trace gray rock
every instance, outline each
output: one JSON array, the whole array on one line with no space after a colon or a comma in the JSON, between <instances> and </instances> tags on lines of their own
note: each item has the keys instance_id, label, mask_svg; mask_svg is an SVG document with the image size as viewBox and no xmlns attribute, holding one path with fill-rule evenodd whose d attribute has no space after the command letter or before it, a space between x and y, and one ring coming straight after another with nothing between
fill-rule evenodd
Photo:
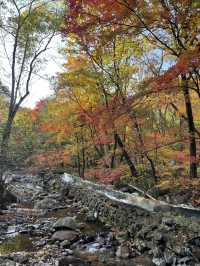
<instances>
[{"instance_id":1,"label":"gray rock","mask_svg":"<svg viewBox=\"0 0 200 266\"><path fill-rule=\"evenodd\" d=\"M129 247L125 245L120 245L122 246L119 246L116 252L116 256L119 258L121 258L125 259L130 257L130 251Z\"/></svg>"},{"instance_id":2,"label":"gray rock","mask_svg":"<svg viewBox=\"0 0 200 266\"><path fill-rule=\"evenodd\" d=\"M153 256L157 258L162 256L162 252L159 247L156 246L156 247L151 250L151 251L153 255Z\"/></svg>"},{"instance_id":3,"label":"gray rock","mask_svg":"<svg viewBox=\"0 0 200 266\"><path fill-rule=\"evenodd\" d=\"M12 259L14 260L12 261L22 264L26 264L28 262L28 258L26 254L15 253Z\"/></svg>"},{"instance_id":4,"label":"gray rock","mask_svg":"<svg viewBox=\"0 0 200 266\"><path fill-rule=\"evenodd\" d=\"M175 245L174 250L178 255L179 253L179 256L184 257L189 257L191 254L191 252L189 248L182 246L176 246Z\"/></svg>"},{"instance_id":5,"label":"gray rock","mask_svg":"<svg viewBox=\"0 0 200 266\"><path fill-rule=\"evenodd\" d=\"M34 208L39 209L49 209L54 208L57 203L58 202L54 199L50 198L46 197L48 198L45 198L41 200L36 202L34 206Z\"/></svg>"},{"instance_id":6,"label":"gray rock","mask_svg":"<svg viewBox=\"0 0 200 266\"><path fill-rule=\"evenodd\" d=\"M164 258L167 264L173 265L173 262L177 260L176 259L175 255L172 251L168 250L167 249L164 253Z\"/></svg>"},{"instance_id":7,"label":"gray rock","mask_svg":"<svg viewBox=\"0 0 200 266\"><path fill-rule=\"evenodd\" d=\"M162 225L163 224L171 227L172 226L176 224L175 222L172 218L168 217L163 217L162 221Z\"/></svg>"},{"instance_id":8,"label":"gray rock","mask_svg":"<svg viewBox=\"0 0 200 266\"><path fill-rule=\"evenodd\" d=\"M162 233L158 232L157 231L154 235L154 240L157 244L158 243L164 242L165 238Z\"/></svg>"},{"instance_id":9,"label":"gray rock","mask_svg":"<svg viewBox=\"0 0 200 266\"><path fill-rule=\"evenodd\" d=\"M4 258L0 258L0 265L3 266L17 266L17 263L9 259Z\"/></svg>"},{"instance_id":10,"label":"gray rock","mask_svg":"<svg viewBox=\"0 0 200 266\"><path fill-rule=\"evenodd\" d=\"M97 211L92 212L94 211L90 211L86 216L85 220L87 221L85 222L91 223L95 223L98 219L98 215Z\"/></svg>"},{"instance_id":11,"label":"gray rock","mask_svg":"<svg viewBox=\"0 0 200 266\"><path fill-rule=\"evenodd\" d=\"M164 259L162 258L153 258L153 260L152 260L155 265L160 266L166 266L166 263Z\"/></svg>"},{"instance_id":12,"label":"gray rock","mask_svg":"<svg viewBox=\"0 0 200 266\"><path fill-rule=\"evenodd\" d=\"M189 244L199 247L200 247L200 237L198 236L196 237L195 237L189 240Z\"/></svg>"},{"instance_id":13,"label":"gray rock","mask_svg":"<svg viewBox=\"0 0 200 266\"><path fill-rule=\"evenodd\" d=\"M137 250L142 253L149 248L147 246L145 242L145 241L138 239L137 238L134 242L134 245Z\"/></svg>"},{"instance_id":14,"label":"gray rock","mask_svg":"<svg viewBox=\"0 0 200 266\"><path fill-rule=\"evenodd\" d=\"M59 240L57 241L62 241L66 240L72 242L78 239L78 234L76 232L69 230L60 230L62 231L57 231L52 235L51 240L55 241Z\"/></svg>"},{"instance_id":15,"label":"gray rock","mask_svg":"<svg viewBox=\"0 0 200 266\"><path fill-rule=\"evenodd\" d=\"M64 217L66 218L61 218L58 220L56 222L53 226L53 228L57 230L64 229L75 230L79 228L79 224L76 221L74 217Z\"/></svg>"},{"instance_id":16,"label":"gray rock","mask_svg":"<svg viewBox=\"0 0 200 266\"><path fill-rule=\"evenodd\" d=\"M66 248L70 246L69 245L72 243L68 240L64 240L64 241L60 243L60 245L62 248Z\"/></svg>"},{"instance_id":17,"label":"gray rock","mask_svg":"<svg viewBox=\"0 0 200 266\"><path fill-rule=\"evenodd\" d=\"M68 255L72 255L74 253L73 250L69 249L65 249L65 253Z\"/></svg>"},{"instance_id":18,"label":"gray rock","mask_svg":"<svg viewBox=\"0 0 200 266\"><path fill-rule=\"evenodd\" d=\"M60 258L58 262L58 266L68 266L66 265L81 266L79 265L83 266L87 266L92 265L88 262L85 262L78 258L72 257L73 256L69 256L61 258Z\"/></svg>"},{"instance_id":19,"label":"gray rock","mask_svg":"<svg viewBox=\"0 0 200 266\"><path fill-rule=\"evenodd\" d=\"M184 266L188 265L188 264L191 260L191 258L190 257L185 257L178 260L178 266L180 265L181 266L181 265L183 266L186 265Z\"/></svg>"}]
</instances>

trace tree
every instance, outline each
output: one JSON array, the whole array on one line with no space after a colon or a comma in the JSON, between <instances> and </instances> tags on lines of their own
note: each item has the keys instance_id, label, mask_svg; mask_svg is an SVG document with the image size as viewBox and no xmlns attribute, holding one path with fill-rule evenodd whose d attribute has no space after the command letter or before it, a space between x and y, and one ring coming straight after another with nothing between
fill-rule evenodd
<instances>
[{"instance_id":1,"label":"tree","mask_svg":"<svg viewBox=\"0 0 200 266\"><path fill-rule=\"evenodd\" d=\"M1 17L0 29L1 33L1 45L8 63L6 71L10 70L10 74L7 86L9 89L9 109L2 136L1 147L0 165L2 173L6 167L8 156L8 145L14 119L20 107L29 94L30 90L31 79L35 72L38 72L43 54L47 51L52 40L57 32L61 22L61 17L60 10L56 8L55 4L47 1L33 0L22 1L14 0L2 1L0 13Z\"/></svg>"},{"instance_id":2,"label":"tree","mask_svg":"<svg viewBox=\"0 0 200 266\"><path fill-rule=\"evenodd\" d=\"M198 32L199 22L198 1L183 0L173 1L164 0L150 1L136 1L122 0L116 1L90 0L80 1L70 1L69 12L66 17L66 24L65 31L78 35L82 42L87 41L93 44L93 48L99 42L100 38L106 34L110 39L117 35L126 34L135 38L144 38L148 44L155 47L155 49L163 51L166 59L163 65L165 66L162 71L169 66L169 60L174 63L174 67L168 72L170 79L170 83L165 82L166 75L161 76L158 83L164 81L166 86L157 86L157 91L172 89L181 91L184 97L185 106L188 123L190 160L190 177L197 177L197 172L196 135L193 111L190 93L192 88L199 95L199 62ZM192 59L193 63L189 65L187 59L184 63L181 59L191 53L193 53ZM182 66L182 71L176 71L181 68Z\"/></svg>"}]
</instances>

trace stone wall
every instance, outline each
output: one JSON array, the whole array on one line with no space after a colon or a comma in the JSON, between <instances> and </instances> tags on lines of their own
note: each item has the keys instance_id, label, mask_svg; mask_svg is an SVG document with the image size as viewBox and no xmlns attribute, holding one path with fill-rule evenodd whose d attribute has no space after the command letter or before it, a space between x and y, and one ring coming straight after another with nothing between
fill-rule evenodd
<instances>
[{"instance_id":1,"label":"stone wall","mask_svg":"<svg viewBox=\"0 0 200 266\"><path fill-rule=\"evenodd\" d=\"M190 218L193 217L200 219L200 209L187 206L169 204L165 202L154 199L142 197L135 194L124 193L119 191L113 190L113 188L108 186L108 187L80 179L79 177L75 177L67 175L65 175L63 184L67 192L69 197L74 198L75 201L80 202L83 206L88 207L89 211L94 213L98 215L99 220L108 223L112 225L116 225L121 228L128 227L139 223L148 224L155 223L159 224L162 219L162 216L166 214L171 216L186 216Z\"/></svg>"},{"instance_id":2,"label":"stone wall","mask_svg":"<svg viewBox=\"0 0 200 266\"><path fill-rule=\"evenodd\" d=\"M65 189L65 193L69 198L73 198L74 202L80 202L84 207L88 207L91 213L92 212L94 216L97 215L99 220L105 223L109 223L111 225L117 226L118 228L125 229L132 227L134 224L138 224L142 222L144 224L150 224L154 219L154 223L156 218L159 219L158 214L151 213L138 207L129 205L121 202L116 201L106 197L106 196L95 191L89 188L84 188L77 185L73 186L74 185L70 185Z\"/></svg>"}]
</instances>

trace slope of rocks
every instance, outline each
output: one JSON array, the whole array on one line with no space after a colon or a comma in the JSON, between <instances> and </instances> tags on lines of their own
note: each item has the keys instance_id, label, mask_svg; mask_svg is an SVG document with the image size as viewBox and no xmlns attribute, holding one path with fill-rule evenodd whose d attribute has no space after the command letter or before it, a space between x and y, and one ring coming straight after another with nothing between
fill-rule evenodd
<instances>
[{"instance_id":1,"label":"slope of rocks","mask_svg":"<svg viewBox=\"0 0 200 266\"><path fill-rule=\"evenodd\" d=\"M9 265L13 266L30 265L47 266L78 265L82 266L87 265L101 266L106 265L114 266L155 265L161 266L170 265L200 265L200 225L198 217L186 217L168 212L160 213L152 212L136 207L134 208L124 203L113 201L94 191L89 193L87 189L73 186L66 185L66 181L59 176L31 176L24 173L12 174L8 172L5 178L8 188L18 199L18 203L10 205L7 210L3 210L0 216L0 266Z\"/></svg>"}]
</instances>

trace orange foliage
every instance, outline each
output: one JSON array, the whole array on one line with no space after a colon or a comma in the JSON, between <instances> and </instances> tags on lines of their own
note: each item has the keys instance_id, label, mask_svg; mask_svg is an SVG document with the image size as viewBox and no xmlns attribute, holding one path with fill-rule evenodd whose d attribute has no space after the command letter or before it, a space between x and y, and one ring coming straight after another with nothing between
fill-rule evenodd
<instances>
[{"instance_id":1,"label":"orange foliage","mask_svg":"<svg viewBox=\"0 0 200 266\"><path fill-rule=\"evenodd\" d=\"M69 161L70 161L68 152L65 150L59 149L61 150L54 150L48 151L44 153L44 152L40 154L34 156L34 160L37 162L37 166L40 168L55 168L60 166L63 164L69 163Z\"/></svg>"},{"instance_id":2,"label":"orange foliage","mask_svg":"<svg viewBox=\"0 0 200 266\"><path fill-rule=\"evenodd\" d=\"M38 115L40 111L43 107L44 106L44 102L45 101L41 100L37 102L35 107L32 111L31 116L32 114L32 119L33 121L37 120L38 116Z\"/></svg>"},{"instance_id":3,"label":"orange foliage","mask_svg":"<svg viewBox=\"0 0 200 266\"><path fill-rule=\"evenodd\" d=\"M113 183L113 182L118 180L123 176L124 172L123 167L121 170L120 168L114 169L98 168L100 169L95 168L97 169L93 169L87 170L86 175L86 176L90 178L94 178L99 182L103 183L104 184L109 184Z\"/></svg>"},{"instance_id":4,"label":"orange foliage","mask_svg":"<svg viewBox=\"0 0 200 266\"><path fill-rule=\"evenodd\" d=\"M81 35L83 34L94 25L105 24L111 21L113 22L112 30L117 27L116 23L120 20L127 16L130 12L125 5L123 5L119 2L115 0L81 0L83 1L77 0L69 0L69 10L68 14L66 18L66 25L65 32L72 32ZM127 0L127 5L136 6L142 3L142 0L139 1L135 0L136 1Z\"/></svg>"},{"instance_id":5,"label":"orange foliage","mask_svg":"<svg viewBox=\"0 0 200 266\"><path fill-rule=\"evenodd\" d=\"M197 47L197 48L191 51L186 52L181 56L180 57L175 65L171 67L162 75L156 78L151 82L151 86L153 90L159 91L171 88L173 91L173 88L177 88L176 80L175 80L179 75L183 75L187 74L200 66L200 46ZM173 85L174 81L175 82L174 86Z\"/></svg>"}]
</instances>

